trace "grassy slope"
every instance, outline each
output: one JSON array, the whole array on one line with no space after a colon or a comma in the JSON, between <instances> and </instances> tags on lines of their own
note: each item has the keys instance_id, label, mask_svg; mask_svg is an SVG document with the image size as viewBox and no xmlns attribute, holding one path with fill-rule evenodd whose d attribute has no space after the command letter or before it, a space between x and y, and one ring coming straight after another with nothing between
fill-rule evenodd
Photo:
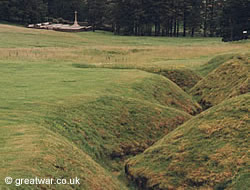
<instances>
[{"instance_id":1,"label":"grassy slope","mask_svg":"<svg viewBox=\"0 0 250 190\"><path fill-rule=\"evenodd\" d=\"M212 106L220 103L224 100L241 94L247 93L249 90L249 71L250 65L249 58L246 54L245 56L235 56L233 59L230 55L223 58L225 59L219 59L225 61L223 64L219 61L215 61L204 66L205 70L212 70L205 78L197 83L190 91L190 92L200 103L204 108L208 108ZM216 68L218 64L220 65Z\"/></svg>"},{"instance_id":2,"label":"grassy slope","mask_svg":"<svg viewBox=\"0 0 250 190\"><path fill-rule=\"evenodd\" d=\"M64 100L64 102L51 108L49 114L45 116L46 125L52 130L65 136L74 142L80 147L90 154L94 158L100 162L110 166L115 170L121 168L123 165L112 163L113 166L110 165L110 160L118 159L119 160L141 152L164 135L176 128L176 127L192 117L187 113L197 113L200 109L199 105L192 100L188 95L172 82L160 76L145 73L140 71L139 73L143 74L145 78L133 82L129 82L128 77L126 84L115 84L113 77L113 84L107 87L106 92L92 100L86 100L84 96L76 97ZM128 71L123 70L123 73Z\"/></svg>"},{"instance_id":3,"label":"grassy slope","mask_svg":"<svg viewBox=\"0 0 250 190\"><path fill-rule=\"evenodd\" d=\"M143 153L129 160L126 166L126 171L129 177L136 182L143 189L175 189L179 188L194 189L200 188L211 189L246 189L250 186L248 181L249 175L248 171L249 159L248 148L249 118L248 119L250 93L226 101L202 113L196 117L190 120L167 135Z\"/></svg>"},{"instance_id":4,"label":"grassy slope","mask_svg":"<svg viewBox=\"0 0 250 190\"><path fill-rule=\"evenodd\" d=\"M110 65L106 66L102 65L84 64L72 64L77 68L102 68L121 69L136 69L149 72L152 73L159 74L167 78L172 81L185 91L188 91L203 78L198 73L190 69L183 68L164 68L158 67L160 68L150 67L140 67L121 65Z\"/></svg>"},{"instance_id":5,"label":"grassy slope","mask_svg":"<svg viewBox=\"0 0 250 190\"><path fill-rule=\"evenodd\" d=\"M1 160L0 169L0 189L4 188L17 189L49 189L53 186L53 189L63 189L67 190L72 189L87 189L91 190L96 189L118 190L126 188L121 184L104 169L102 167L92 160L90 156L80 150L66 139L44 128L37 125L16 125L14 126L5 126L0 128L0 156ZM45 185L30 186L24 185L16 187L14 182L12 186L4 184L4 178L8 176L12 177L13 179L20 178L33 178L37 177L41 178L66 179L68 180L77 177L81 179L80 181L81 185Z\"/></svg>"},{"instance_id":6,"label":"grassy slope","mask_svg":"<svg viewBox=\"0 0 250 190\"><path fill-rule=\"evenodd\" d=\"M165 70L160 70L158 73L166 77L175 83L185 91L188 91L198 83L202 78L200 75L193 71L188 69L163 69Z\"/></svg>"},{"instance_id":7,"label":"grassy slope","mask_svg":"<svg viewBox=\"0 0 250 190\"><path fill-rule=\"evenodd\" d=\"M222 64L228 61L234 57L236 55L234 54L225 54L227 55L223 55L217 56L213 58L207 63L203 65L198 69L197 69L200 74L204 77L217 68Z\"/></svg>"},{"instance_id":8,"label":"grassy slope","mask_svg":"<svg viewBox=\"0 0 250 190\"><path fill-rule=\"evenodd\" d=\"M95 158L101 162L107 163L114 159L120 159L130 155L135 155L143 151L153 143L169 132L176 128L180 124L190 119L190 115L174 109L136 100L136 99L121 98L117 96L105 96L97 99L96 101L85 103L78 102L77 104L71 105L60 106L54 114L50 114L46 121L50 129L65 136L70 139Z\"/></svg>"}]
</instances>

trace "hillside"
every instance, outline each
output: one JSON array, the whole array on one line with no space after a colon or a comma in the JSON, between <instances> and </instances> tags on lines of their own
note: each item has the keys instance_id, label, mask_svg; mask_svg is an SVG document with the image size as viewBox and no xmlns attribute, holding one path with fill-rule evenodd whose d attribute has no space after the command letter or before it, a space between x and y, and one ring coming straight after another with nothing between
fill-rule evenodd
<instances>
[{"instance_id":1,"label":"hillside","mask_svg":"<svg viewBox=\"0 0 250 190\"><path fill-rule=\"evenodd\" d=\"M31 179L37 177L41 179L47 178L60 179L65 179L69 180L78 177L80 180L80 185L75 185L75 187L71 185L58 185L52 184L54 189L61 189L66 190L75 189L76 186L80 189L89 190L97 189L110 190L114 190L127 189L114 177L102 167L98 164L89 156L67 140L61 136L54 133L38 125L20 125L16 126L6 126L0 128L0 156L1 160L0 171L0 189L44 189L51 189L51 185L22 185L17 187L14 182L11 186L4 183L4 178L8 176L14 179L26 178Z\"/></svg>"},{"instance_id":2,"label":"hillside","mask_svg":"<svg viewBox=\"0 0 250 190\"><path fill-rule=\"evenodd\" d=\"M164 70L160 70L158 73L166 77L175 83L181 88L185 91L187 91L187 92L199 82L202 78L200 75L193 71L189 69L162 69Z\"/></svg>"},{"instance_id":3,"label":"hillside","mask_svg":"<svg viewBox=\"0 0 250 190\"><path fill-rule=\"evenodd\" d=\"M128 160L126 166L125 170L129 178L135 182L142 189L156 189L160 190L167 189L176 189L180 188L191 189L247 189L249 186L247 165L249 165L248 152L249 145L248 141L249 123L248 112L249 114L250 93L228 100L204 112L182 125L149 148L142 154Z\"/></svg>"},{"instance_id":4,"label":"hillside","mask_svg":"<svg viewBox=\"0 0 250 190\"><path fill-rule=\"evenodd\" d=\"M111 90L117 93L102 96L90 101L85 101L76 97L74 101L64 100L66 102L52 108L45 120L47 125L51 130L61 134L77 144L82 149L89 153L93 157L100 162L105 164L115 170L122 168L121 164L111 166L111 161L117 161L122 160L128 156L135 155L143 151L166 134L173 130L178 126L191 118L191 114L199 112L200 108L189 96L176 85L167 79L156 75L149 75L150 77L134 83L129 87L122 89L123 85Z\"/></svg>"},{"instance_id":5,"label":"hillside","mask_svg":"<svg viewBox=\"0 0 250 190\"><path fill-rule=\"evenodd\" d=\"M209 66L211 68L215 67L204 79L200 81L190 90L190 94L201 104L204 109L211 107L220 103L224 100L228 99L235 96L249 92L249 75L250 67L249 56L235 56L221 64L217 67L211 63L204 66L208 71Z\"/></svg>"}]
</instances>

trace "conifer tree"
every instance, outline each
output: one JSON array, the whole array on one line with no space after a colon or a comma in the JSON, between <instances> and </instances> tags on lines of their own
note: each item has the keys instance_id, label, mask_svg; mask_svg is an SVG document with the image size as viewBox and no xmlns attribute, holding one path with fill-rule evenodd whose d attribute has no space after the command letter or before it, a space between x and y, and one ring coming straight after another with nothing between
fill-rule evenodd
<instances>
[{"instance_id":1,"label":"conifer tree","mask_svg":"<svg viewBox=\"0 0 250 190\"><path fill-rule=\"evenodd\" d=\"M249 33L250 25L249 19L250 17L250 1L248 0L236 0L238 1L232 0L227 0L226 3L223 8L222 33L223 41L231 41L240 40L244 38L243 31L248 31Z\"/></svg>"}]
</instances>

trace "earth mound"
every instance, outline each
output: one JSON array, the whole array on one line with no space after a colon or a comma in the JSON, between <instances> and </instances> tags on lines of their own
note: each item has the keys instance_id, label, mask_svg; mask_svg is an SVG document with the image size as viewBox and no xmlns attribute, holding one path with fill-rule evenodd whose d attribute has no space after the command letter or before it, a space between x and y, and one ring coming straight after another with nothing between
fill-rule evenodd
<instances>
[{"instance_id":1,"label":"earth mound","mask_svg":"<svg viewBox=\"0 0 250 190\"><path fill-rule=\"evenodd\" d=\"M190 90L190 94L197 100L204 109L211 107L220 103L224 100L249 92L249 75L250 63L248 58L244 56L235 56L234 58L222 64L207 75L204 79L199 82Z\"/></svg>"},{"instance_id":2,"label":"earth mound","mask_svg":"<svg viewBox=\"0 0 250 190\"><path fill-rule=\"evenodd\" d=\"M125 171L129 179L135 182L139 188L144 190L153 189L161 190L168 189L244 189L249 188L249 175L247 167L249 164L248 153L249 145L248 141L249 125L249 119L248 115L249 111L250 95L249 93L228 100L205 111L176 129L167 135L142 153L128 160L125 167Z\"/></svg>"}]
</instances>

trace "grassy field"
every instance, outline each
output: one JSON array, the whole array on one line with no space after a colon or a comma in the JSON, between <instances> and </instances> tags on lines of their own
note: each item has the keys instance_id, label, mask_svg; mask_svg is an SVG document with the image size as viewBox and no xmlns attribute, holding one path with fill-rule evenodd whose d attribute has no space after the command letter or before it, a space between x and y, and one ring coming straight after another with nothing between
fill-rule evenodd
<instances>
[{"instance_id":1,"label":"grassy field","mask_svg":"<svg viewBox=\"0 0 250 190\"><path fill-rule=\"evenodd\" d=\"M123 165L125 160L142 152L167 134L171 134L178 126L191 119L203 110L197 102L188 92L193 92L197 85L207 79L212 72L216 72L216 68L235 54L245 54L249 52L250 46L250 41L227 43L222 43L219 38L192 38L134 37L116 36L103 31L76 33L64 33L52 31L28 29L21 27L0 24L0 175L0 189L7 187L15 190L15 186L5 186L4 179L7 175L14 178L37 177L71 178L78 177L82 179L81 186L36 186L35 189L111 189L134 189L133 185L124 177ZM32 186L22 186L23 189L32 189Z\"/></svg>"},{"instance_id":2,"label":"grassy field","mask_svg":"<svg viewBox=\"0 0 250 190\"><path fill-rule=\"evenodd\" d=\"M95 33L90 32L74 34L70 33L60 33L52 31L40 30L33 30L5 25L0 25L0 48L2 48L0 54L1 60L25 61L40 62L60 62L61 65L68 64L77 63L85 65L95 65L99 67L138 68L153 68L157 69L162 68L195 68L207 62L212 58L219 55L234 53L243 53L249 51L250 45L249 41L229 43L223 43L220 38L186 38L146 37L133 37L115 36L110 33L100 31Z\"/></svg>"}]
</instances>

